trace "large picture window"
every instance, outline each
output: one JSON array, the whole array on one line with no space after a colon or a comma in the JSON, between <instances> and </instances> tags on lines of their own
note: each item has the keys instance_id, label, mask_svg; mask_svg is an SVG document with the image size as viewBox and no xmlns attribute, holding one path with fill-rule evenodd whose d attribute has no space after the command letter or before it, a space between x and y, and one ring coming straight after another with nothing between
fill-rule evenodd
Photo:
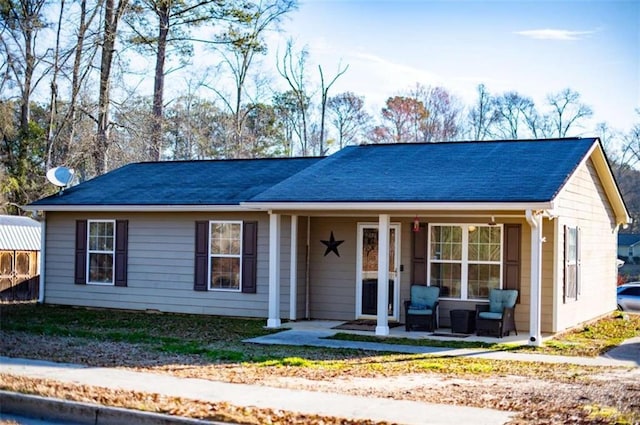
<instances>
[{"instance_id":1,"label":"large picture window","mask_svg":"<svg viewBox=\"0 0 640 425\"><path fill-rule=\"evenodd\" d=\"M440 296L444 298L467 299L488 299L489 289L502 287L502 227L498 225L474 225L470 224L458 225L440 225L436 224L429 227L429 268L430 284L441 288Z\"/></svg>"},{"instance_id":2,"label":"large picture window","mask_svg":"<svg viewBox=\"0 0 640 425\"><path fill-rule=\"evenodd\" d=\"M88 250L87 273L88 279L87 283L100 284L114 284L115 238L115 221L111 220L98 221L88 220L87 244Z\"/></svg>"},{"instance_id":3,"label":"large picture window","mask_svg":"<svg viewBox=\"0 0 640 425\"><path fill-rule=\"evenodd\" d=\"M216 289L237 291L241 291L242 251L242 222L220 221L211 221L210 226L210 289Z\"/></svg>"}]
</instances>

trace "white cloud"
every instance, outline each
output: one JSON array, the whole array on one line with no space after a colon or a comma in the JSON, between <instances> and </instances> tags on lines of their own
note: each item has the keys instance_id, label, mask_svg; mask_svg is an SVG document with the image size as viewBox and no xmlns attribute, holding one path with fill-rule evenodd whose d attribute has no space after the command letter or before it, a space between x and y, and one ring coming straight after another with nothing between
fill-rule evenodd
<instances>
[{"instance_id":1,"label":"white cloud","mask_svg":"<svg viewBox=\"0 0 640 425\"><path fill-rule=\"evenodd\" d=\"M565 41L578 40L597 32L595 31L575 31L560 29L537 29L533 30L517 31L516 34L535 39L546 40L556 40Z\"/></svg>"}]
</instances>

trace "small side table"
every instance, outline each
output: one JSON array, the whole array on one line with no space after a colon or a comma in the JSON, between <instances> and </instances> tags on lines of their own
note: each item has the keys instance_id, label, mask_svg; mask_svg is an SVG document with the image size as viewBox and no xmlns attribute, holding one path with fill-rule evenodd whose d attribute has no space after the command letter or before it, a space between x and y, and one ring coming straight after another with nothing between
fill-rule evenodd
<instances>
[{"instance_id":1,"label":"small side table","mask_svg":"<svg viewBox=\"0 0 640 425\"><path fill-rule=\"evenodd\" d=\"M450 310L450 317L452 334L453 333L472 334L475 330L475 311L469 310Z\"/></svg>"}]
</instances>

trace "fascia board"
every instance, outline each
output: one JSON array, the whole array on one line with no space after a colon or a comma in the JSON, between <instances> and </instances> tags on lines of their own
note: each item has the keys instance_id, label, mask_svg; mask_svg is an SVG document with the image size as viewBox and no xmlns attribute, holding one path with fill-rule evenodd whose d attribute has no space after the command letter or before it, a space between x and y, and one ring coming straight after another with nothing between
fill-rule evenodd
<instances>
[{"instance_id":1,"label":"fascia board","mask_svg":"<svg viewBox=\"0 0 640 425\"><path fill-rule=\"evenodd\" d=\"M237 205L28 205L21 208L26 211L43 211L62 212L66 211L73 212L201 212L241 212L254 211L253 209Z\"/></svg>"},{"instance_id":2,"label":"fascia board","mask_svg":"<svg viewBox=\"0 0 640 425\"><path fill-rule=\"evenodd\" d=\"M497 210L512 211L520 211L528 209L535 210L549 210L554 208L553 202L547 202L434 202L318 202L242 202L241 206L258 210L283 210L296 211L300 210L319 211L339 210L344 211L423 211L427 210L432 211L493 211Z\"/></svg>"},{"instance_id":3,"label":"fascia board","mask_svg":"<svg viewBox=\"0 0 640 425\"><path fill-rule=\"evenodd\" d=\"M590 159L592 160L597 173L609 201L615 213L617 224L627 224L631 223L631 219L624 203L623 199L609 165L607 161L602 148L600 142L596 140L577 166L575 171L567 180L556 196L556 200L564 190L575 177L577 172L581 167L586 166L586 162Z\"/></svg>"}]
</instances>

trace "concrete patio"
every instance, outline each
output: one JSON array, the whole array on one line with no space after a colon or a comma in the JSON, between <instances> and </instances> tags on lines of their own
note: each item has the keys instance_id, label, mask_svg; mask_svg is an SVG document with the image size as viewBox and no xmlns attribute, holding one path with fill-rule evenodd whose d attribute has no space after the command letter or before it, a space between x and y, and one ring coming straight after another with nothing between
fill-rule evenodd
<instances>
[{"instance_id":1,"label":"concrete patio","mask_svg":"<svg viewBox=\"0 0 640 425\"><path fill-rule=\"evenodd\" d=\"M453 334L451 328L442 327L438 328L433 332L415 331L406 332L404 324L390 328L389 333L389 338L429 339L444 341L454 341L496 343L501 343L517 345L524 345L528 343L529 334L527 330L519 331L517 336L513 331L510 335L501 338L485 336L479 336L475 334ZM348 322L346 321L318 320L299 320L286 322L282 324L281 328L299 331L321 331L324 333L341 333L356 334L370 336L376 336L373 331L367 331L336 329L334 328ZM543 341L553 337L550 335L543 335Z\"/></svg>"}]
</instances>

